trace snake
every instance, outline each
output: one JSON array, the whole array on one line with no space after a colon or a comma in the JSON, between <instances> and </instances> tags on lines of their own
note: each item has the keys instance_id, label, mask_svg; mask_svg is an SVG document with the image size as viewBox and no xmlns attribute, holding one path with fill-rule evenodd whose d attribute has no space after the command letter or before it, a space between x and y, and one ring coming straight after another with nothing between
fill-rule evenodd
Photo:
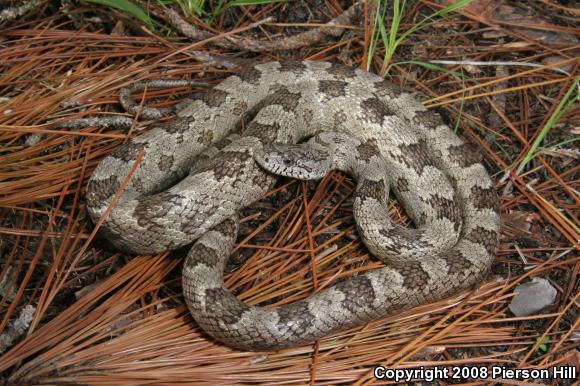
<instances>
[{"instance_id":1,"label":"snake","mask_svg":"<svg viewBox=\"0 0 580 386\"><path fill-rule=\"evenodd\" d=\"M497 195L491 178L482 163L482 157L449 128L438 113L427 109L416 98L378 75L346 65L317 61L273 61L250 65L208 89L194 94L172 119L153 124L152 128L122 144L100 161L89 180L86 195L87 209L93 222L102 221L100 233L119 249L134 254L154 254L191 245L182 269L183 297L194 320L208 335L234 349L257 351L272 351L316 341L344 329L356 327L425 303L437 301L480 283L490 269L498 244L500 225ZM238 212L261 198L275 186L279 174L304 179L317 179L333 168L350 173L357 181L353 205L356 227L370 253L385 262L383 267L349 276L301 300L275 307L249 305L239 300L224 287L224 267L235 244L239 226ZM391 191L401 203L416 227L404 228L389 220L386 208Z\"/></svg>"}]
</instances>

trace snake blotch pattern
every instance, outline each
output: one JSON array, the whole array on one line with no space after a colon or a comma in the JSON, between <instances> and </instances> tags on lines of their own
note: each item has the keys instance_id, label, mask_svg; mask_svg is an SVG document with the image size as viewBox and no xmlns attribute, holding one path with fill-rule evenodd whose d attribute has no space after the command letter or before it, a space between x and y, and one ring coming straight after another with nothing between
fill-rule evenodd
<instances>
[{"instance_id":1,"label":"snake blotch pattern","mask_svg":"<svg viewBox=\"0 0 580 386\"><path fill-rule=\"evenodd\" d=\"M134 253L152 254L194 243L183 266L183 293L194 319L208 334L230 346L248 350L273 350L314 341L340 330L356 326L425 303L434 301L481 282L491 264L499 239L499 219L497 199L492 182L479 158L443 123L437 114L426 110L414 97L376 75L336 63L300 61L256 64L200 94L177 113L177 117L132 139L100 162L87 185L88 210L94 222L102 216L142 149L146 154L102 226L103 232L118 248ZM299 178L321 178L316 163L348 171L358 180L353 207L358 230L369 251L386 262L384 267L349 277L300 301L278 307L256 307L241 302L224 288L223 269L237 237L238 211L264 196L274 185L277 177L295 158L263 168L257 161L276 153L276 145L297 152L302 169L319 175ZM385 206L390 191L394 192L417 227L407 230L390 223ZM329 144L339 160L333 164L322 155ZM311 136L318 149L296 144Z\"/></svg>"}]
</instances>

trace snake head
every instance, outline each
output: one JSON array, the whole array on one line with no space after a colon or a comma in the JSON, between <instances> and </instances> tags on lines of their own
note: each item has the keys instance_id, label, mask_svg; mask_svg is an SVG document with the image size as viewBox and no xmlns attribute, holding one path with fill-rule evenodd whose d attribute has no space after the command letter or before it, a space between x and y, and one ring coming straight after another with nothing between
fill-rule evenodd
<instances>
[{"instance_id":1,"label":"snake head","mask_svg":"<svg viewBox=\"0 0 580 386\"><path fill-rule=\"evenodd\" d=\"M283 176L295 178L303 180L310 180L321 179L330 169L330 164L329 155L318 149L313 148L308 143L295 145L281 144L273 144L265 145L263 149L254 153L254 158L262 168L271 173Z\"/></svg>"}]
</instances>

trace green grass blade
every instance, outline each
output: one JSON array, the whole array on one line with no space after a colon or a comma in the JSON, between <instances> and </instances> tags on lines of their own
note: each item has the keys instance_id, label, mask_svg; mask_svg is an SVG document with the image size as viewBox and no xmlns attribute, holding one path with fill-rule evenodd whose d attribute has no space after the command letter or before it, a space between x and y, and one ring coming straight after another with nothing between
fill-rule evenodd
<instances>
[{"instance_id":1,"label":"green grass blade","mask_svg":"<svg viewBox=\"0 0 580 386\"><path fill-rule=\"evenodd\" d=\"M220 14L227 9L238 6L257 5L263 4L267 4L281 2L285 2L288 0L233 0L226 3L225 0L219 0L217 5L215 7L213 12L211 16L208 20L208 23L211 25Z\"/></svg>"},{"instance_id":2,"label":"green grass blade","mask_svg":"<svg viewBox=\"0 0 580 386\"><path fill-rule=\"evenodd\" d=\"M537 154L537 149L549 132L559 120L571 107L578 99L578 95L572 98L572 96L576 90L580 81L580 77L577 77L560 102L530 147L527 153L516 170L516 174L520 174L531 159L532 160Z\"/></svg>"},{"instance_id":3,"label":"green grass blade","mask_svg":"<svg viewBox=\"0 0 580 386\"><path fill-rule=\"evenodd\" d=\"M371 39L369 44L369 48L367 56L366 70L369 72L372 61L372 59L376 51L379 41L379 35L382 35L382 31L385 30L383 21L385 16L386 11L386 7L384 7L382 14L378 11L382 8L381 7L382 0L376 0L376 10L375 17L373 23L371 35ZM383 41L386 41L386 35L382 37Z\"/></svg>"},{"instance_id":4,"label":"green grass blade","mask_svg":"<svg viewBox=\"0 0 580 386\"><path fill-rule=\"evenodd\" d=\"M268 4L273 3L281 2L285 2L288 0L232 0L234 1L229 1L225 7L225 8L229 8L237 6L254 5Z\"/></svg>"},{"instance_id":5,"label":"green grass blade","mask_svg":"<svg viewBox=\"0 0 580 386\"><path fill-rule=\"evenodd\" d=\"M467 77L462 73L455 71L429 63L423 61L417 60L407 60L409 61L404 61L393 63L392 65L414 64L425 68L429 70L448 74L460 80L465 80Z\"/></svg>"},{"instance_id":6,"label":"green grass blade","mask_svg":"<svg viewBox=\"0 0 580 386\"><path fill-rule=\"evenodd\" d=\"M117 9L123 12L127 13L136 18L140 20L147 25L152 28L154 27L154 21L142 8L128 0L87 0L88 2L102 5Z\"/></svg>"},{"instance_id":7,"label":"green grass blade","mask_svg":"<svg viewBox=\"0 0 580 386\"><path fill-rule=\"evenodd\" d=\"M176 2L179 4L185 14L194 14L198 16L204 15L204 10L205 0L177 0ZM161 0L156 0L159 1Z\"/></svg>"},{"instance_id":8,"label":"green grass blade","mask_svg":"<svg viewBox=\"0 0 580 386\"><path fill-rule=\"evenodd\" d=\"M427 24L427 22L436 17L438 17L454 11L457 9L462 7L468 4L474 0L460 0L455 3L448 6L428 16L416 24L400 35L401 36L397 39L397 43L399 44L406 39L413 33L422 28Z\"/></svg>"},{"instance_id":9,"label":"green grass blade","mask_svg":"<svg viewBox=\"0 0 580 386\"><path fill-rule=\"evenodd\" d=\"M404 41L413 33L422 28L432 19L454 11L470 3L473 0L460 0L428 16L404 32L399 35L398 34L401 22L402 21L406 4L406 1L394 0L393 3L393 17L387 38L382 34L381 34L386 46L381 74L384 78L392 66L390 62L398 46Z\"/></svg>"}]
</instances>

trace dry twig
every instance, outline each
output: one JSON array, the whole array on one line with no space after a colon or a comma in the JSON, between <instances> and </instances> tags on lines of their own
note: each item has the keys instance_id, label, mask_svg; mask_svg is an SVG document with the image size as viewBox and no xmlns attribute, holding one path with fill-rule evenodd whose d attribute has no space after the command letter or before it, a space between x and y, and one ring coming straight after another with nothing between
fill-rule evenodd
<instances>
[{"instance_id":1,"label":"dry twig","mask_svg":"<svg viewBox=\"0 0 580 386\"><path fill-rule=\"evenodd\" d=\"M354 4L338 16L331 20L322 28L316 28L296 35L268 41L257 40L250 38L243 37L243 38L231 36L231 33L220 35L215 35L209 32L200 30L183 20L177 12L168 8L166 12L168 19L174 27L178 30L185 36L195 41L211 40L211 43L220 47L227 49L238 49L256 52L289 51L304 47L310 46L319 42L326 36L340 36L344 30L344 26L360 14L364 2L361 0L357 0ZM258 24L254 23L243 29L252 28L267 21L263 21Z\"/></svg>"}]
</instances>

